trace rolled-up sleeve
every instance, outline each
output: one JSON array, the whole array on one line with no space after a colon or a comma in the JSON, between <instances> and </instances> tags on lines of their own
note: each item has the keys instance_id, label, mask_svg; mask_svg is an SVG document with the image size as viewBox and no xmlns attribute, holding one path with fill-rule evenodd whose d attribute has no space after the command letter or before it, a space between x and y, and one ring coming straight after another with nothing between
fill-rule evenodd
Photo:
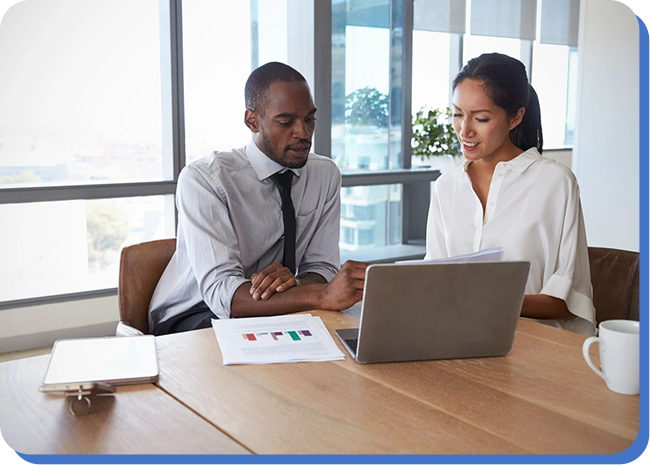
<instances>
[{"instance_id":1,"label":"rolled-up sleeve","mask_svg":"<svg viewBox=\"0 0 650 465\"><path fill-rule=\"evenodd\" d=\"M330 182L327 197L313 235L306 249L298 268L298 274L315 273L319 274L329 282L334 278L340 267L340 254L338 245L340 224L340 193L342 181L340 172L334 164L328 162L333 173L329 176Z\"/></svg>"},{"instance_id":2,"label":"rolled-up sleeve","mask_svg":"<svg viewBox=\"0 0 650 465\"><path fill-rule=\"evenodd\" d=\"M568 321L564 324L570 326L595 327L595 311L592 300L592 291L585 226L582 211L579 194L579 187L574 178L569 179L568 193L556 267L553 274L546 280L540 293L564 300L569 311L576 316L578 321Z\"/></svg>"},{"instance_id":3,"label":"rolled-up sleeve","mask_svg":"<svg viewBox=\"0 0 650 465\"><path fill-rule=\"evenodd\" d=\"M232 297L239 286L246 281L238 243L225 200L225 195L205 179L205 175L191 165L182 171L178 181L177 198L177 206L179 213L179 236L183 235L186 250L180 252L186 254L203 300L218 318L230 318Z\"/></svg>"}]
</instances>

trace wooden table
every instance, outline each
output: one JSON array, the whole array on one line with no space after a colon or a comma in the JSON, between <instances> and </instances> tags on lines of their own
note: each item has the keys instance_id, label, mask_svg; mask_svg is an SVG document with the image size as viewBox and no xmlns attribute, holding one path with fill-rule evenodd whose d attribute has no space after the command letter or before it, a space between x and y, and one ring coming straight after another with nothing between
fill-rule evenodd
<instances>
[{"instance_id":1,"label":"wooden table","mask_svg":"<svg viewBox=\"0 0 650 465\"><path fill-rule=\"evenodd\" d=\"M635 440L639 426L639 397L615 394L588 368L582 357L581 348L585 337L521 319L512 352L507 357L440 361L361 365L350 358L339 362L286 364L225 367L212 329L158 338L161 375L159 386L255 453L331 453L335 454L416 453L584 453L609 454L624 451ZM333 329L358 326L358 310L345 312L311 312L321 317L339 345Z\"/></svg>"},{"instance_id":2,"label":"wooden table","mask_svg":"<svg viewBox=\"0 0 650 465\"><path fill-rule=\"evenodd\" d=\"M92 412L85 416L73 417L68 410L69 399L59 396L43 394L37 390L43 380L49 359L48 355L0 363L0 427L4 440L16 451L26 454L193 454L199 453L216 454L240 454L249 452L222 432L152 384L118 387L116 395L94 397L92 403Z\"/></svg>"},{"instance_id":3,"label":"wooden table","mask_svg":"<svg viewBox=\"0 0 650 465\"><path fill-rule=\"evenodd\" d=\"M46 358L0 364L1 393L0 423L6 442L25 453L220 453L411 454L484 454L573 453L610 454L624 451L635 441L639 427L639 397L619 395L608 390L600 378L591 372L582 358L581 347L585 337L521 319L512 352L506 357L458 360L360 365L348 356L345 361L289 364L224 366L214 332L210 329L157 338L161 375L158 385L123 388L103 411L82 419L69 417L60 399L53 400L36 391L45 370ZM358 311L336 312L310 312L322 317L329 330L358 325ZM40 424L34 429L34 418L39 418Z\"/></svg>"}]
</instances>

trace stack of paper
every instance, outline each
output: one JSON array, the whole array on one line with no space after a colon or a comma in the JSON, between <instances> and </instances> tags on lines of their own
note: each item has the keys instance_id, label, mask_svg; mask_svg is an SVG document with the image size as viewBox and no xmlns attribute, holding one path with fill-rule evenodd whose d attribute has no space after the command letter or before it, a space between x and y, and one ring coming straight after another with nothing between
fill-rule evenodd
<instances>
[{"instance_id":1,"label":"stack of paper","mask_svg":"<svg viewBox=\"0 0 650 465\"><path fill-rule=\"evenodd\" d=\"M502 261L503 251L500 247L496 248L491 248L464 255L428 260L408 260L397 262L398 265L404 264L413 265L411 264L447 263L462 263L485 262L497 262Z\"/></svg>"},{"instance_id":2,"label":"stack of paper","mask_svg":"<svg viewBox=\"0 0 650 465\"><path fill-rule=\"evenodd\" d=\"M346 358L338 348L320 318L307 314L222 320L212 320L214 331L222 353L224 365L245 364L288 363L295 362L342 360Z\"/></svg>"}]
</instances>

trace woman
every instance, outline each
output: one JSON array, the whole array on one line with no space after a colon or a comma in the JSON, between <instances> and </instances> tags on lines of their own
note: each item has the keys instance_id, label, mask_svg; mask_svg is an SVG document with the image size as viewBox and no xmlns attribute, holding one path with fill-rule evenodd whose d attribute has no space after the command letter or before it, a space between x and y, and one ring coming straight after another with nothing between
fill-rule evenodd
<instances>
[{"instance_id":1,"label":"woman","mask_svg":"<svg viewBox=\"0 0 650 465\"><path fill-rule=\"evenodd\" d=\"M517 60L502 54L493 53L482 55L469 61L453 82L453 124L465 158L463 165L443 175L434 183L427 227L427 259L454 256L500 246L504 252L504 260L525 260L531 264L521 316L537 319L557 327L588 335L595 333L595 312L593 307L586 237L577 182L571 171L561 164L541 156L543 143L539 103L535 92L528 82L524 65Z\"/></svg>"}]
</instances>

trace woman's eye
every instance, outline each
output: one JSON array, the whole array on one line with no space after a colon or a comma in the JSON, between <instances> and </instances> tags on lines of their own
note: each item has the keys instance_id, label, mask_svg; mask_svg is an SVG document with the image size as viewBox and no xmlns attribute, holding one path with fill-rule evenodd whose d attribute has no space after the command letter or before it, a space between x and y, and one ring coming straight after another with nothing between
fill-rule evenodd
<instances>
[{"instance_id":1,"label":"woman's eye","mask_svg":"<svg viewBox=\"0 0 650 465\"><path fill-rule=\"evenodd\" d=\"M459 113L453 113L454 114L451 116L455 117L459 117L463 115Z\"/></svg>"},{"instance_id":2,"label":"woman's eye","mask_svg":"<svg viewBox=\"0 0 650 465\"><path fill-rule=\"evenodd\" d=\"M486 123L490 120L488 119L483 119L477 118L477 120L476 118L477 122L482 123Z\"/></svg>"}]
</instances>

